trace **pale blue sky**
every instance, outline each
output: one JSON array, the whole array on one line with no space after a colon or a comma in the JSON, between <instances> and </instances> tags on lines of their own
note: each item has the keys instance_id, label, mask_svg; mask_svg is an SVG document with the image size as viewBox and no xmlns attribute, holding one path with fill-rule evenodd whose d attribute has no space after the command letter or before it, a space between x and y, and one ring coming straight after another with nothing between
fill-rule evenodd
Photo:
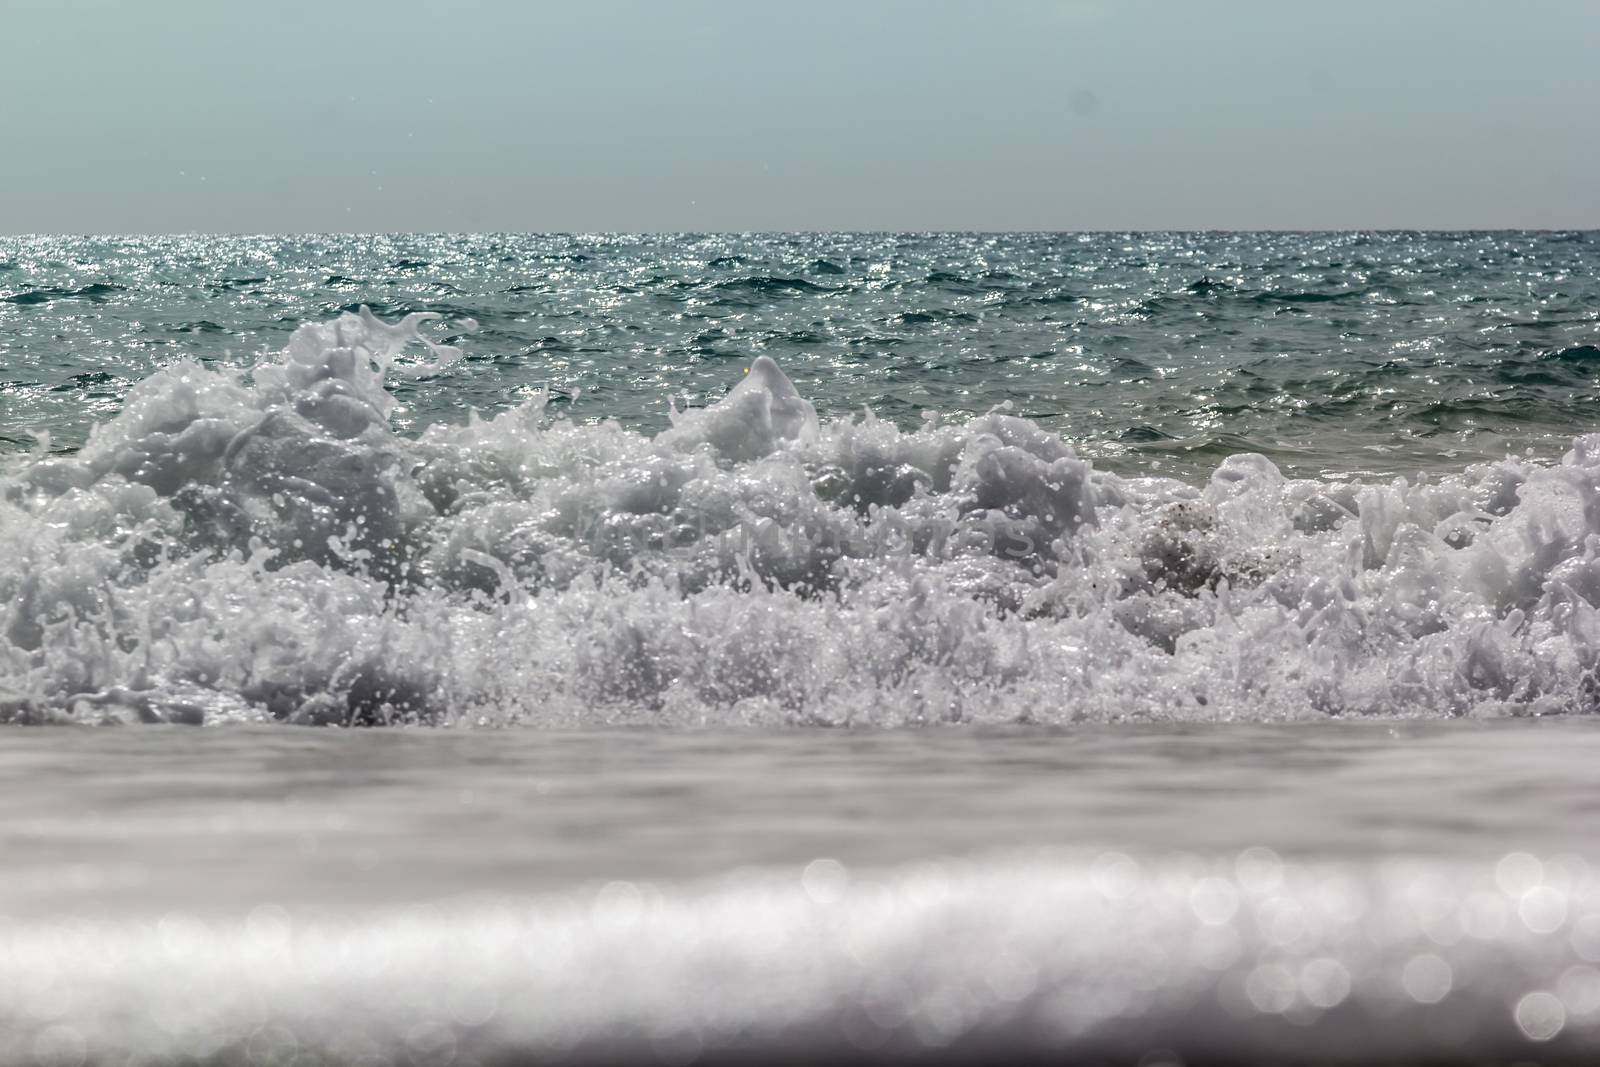
<instances>
[{"instance_id":1,"label":"pale blue sky","mask_svg":"<svg viewBox=\"0 0 1600 1067\"><path fill-rule=\"evenodd\" d=\"M514 2L510 0L278 0L0 0L0 232L1498 227L1600 227L1600 3L1593 0L997 0L754 0Z\"/></svg>"}]
</instances>

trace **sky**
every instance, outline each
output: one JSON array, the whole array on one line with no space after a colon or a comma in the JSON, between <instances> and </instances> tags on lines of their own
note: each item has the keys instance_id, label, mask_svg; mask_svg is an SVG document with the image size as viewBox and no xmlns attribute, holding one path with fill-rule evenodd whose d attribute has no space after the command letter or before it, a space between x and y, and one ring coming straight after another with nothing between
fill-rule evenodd
<instances>
[{"instance_id":1,"label":"sky","mask_svg":"<svg viewBox=\"0 0 1600 1067\"><path fill-rule=\"evenodd\" d=\"M0 233L475 231L1015 230L1600 227L1600 4L1592 0L806 0L270 0L0 0Z\"/></svg>"}]
</instances>

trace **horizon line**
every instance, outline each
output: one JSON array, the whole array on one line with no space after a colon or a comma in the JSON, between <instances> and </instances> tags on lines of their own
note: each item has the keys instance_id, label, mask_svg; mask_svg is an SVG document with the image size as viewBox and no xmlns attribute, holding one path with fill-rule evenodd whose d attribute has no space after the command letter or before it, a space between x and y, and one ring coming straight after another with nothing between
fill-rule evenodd
<instances>
[{"instance_id":1,"label":"horizon line","mask_svg":"<svg viewBox=\"0 0 1600 1067\"><path fill-rule=\"evenodd\" d=\"M584 237L728 237L820 235L851 236L917 235L938 236L1077 236L1185 234L1230 235L1365 234L1600 234L1600 224L1569 227L1534 226L1442 227L1270 227L1248 228L1220 227L1084 228L1080 229L970 228L940 229L784 229L675 230L667 229L613 230L574 229L394 230L281 230L77 231L21 231L0 233L0 239L73 238L104 239L170 237L288 238L297 237L374 237L539 236Z\"/></svg>"}]
</instances>

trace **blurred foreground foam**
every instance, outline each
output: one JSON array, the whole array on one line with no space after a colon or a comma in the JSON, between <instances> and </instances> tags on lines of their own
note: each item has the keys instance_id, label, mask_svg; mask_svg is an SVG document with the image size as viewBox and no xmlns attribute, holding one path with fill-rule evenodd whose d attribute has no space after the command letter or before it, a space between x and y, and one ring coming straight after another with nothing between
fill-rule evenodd
<instances>
[{"instance_id":1,"label":"blurred foreground foam","mask_svg":"<svg viewBox=\"0 0 1600 1067\"><path fill-rule=\"evenodd\" d=\"M241 915L69 920L0 926L0 1060L19 1063L217 1062L746 1062L752 1058L886 1062L1081 1061L1143 1063L1585 1062L1600 1049L1600 882L1579 858L1511 853L1492 863L1294 863L1254 846L1232 854L1036 853L855 871L824 857L799 868L670 887L620 880L537 897L492 896L348 914L260 905Z\"/></svg>"}]
</instances>

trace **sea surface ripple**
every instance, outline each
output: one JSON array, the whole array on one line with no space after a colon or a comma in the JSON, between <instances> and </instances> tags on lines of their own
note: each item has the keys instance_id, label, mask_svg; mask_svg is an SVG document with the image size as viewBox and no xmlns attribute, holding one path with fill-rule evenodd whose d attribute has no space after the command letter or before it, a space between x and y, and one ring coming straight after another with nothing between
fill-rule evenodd
<instances>
[{"instance_id":1,"label":"sea surface ripple","mask_svg":"<svg viewBox=\"0 0 1600 1067\"><path fill-rule=\"evenodd\" d=\"M693 408L717 398L756 355L774 356L825 418L871 408L879 417L911 427L923 412L978 413L1003 403L1119 469L1202 471L1230 452L1261 451L1292 472L1414 472L1528 449L1557 455L1600 398L1600 239L1593 233L1178 233L1131 234L377 235L258 237L0 237L0 448L25 449L42 429L58 449L80 445L91 425L116 413L132 385L178 357L246 368L300 325L368 305L383 318L422 310L444 315L459 338L476 321L466 360L438 380L401 386L396 424L402 431L505 409L541 388L582 422L612 418L647 433L665 427L668 401Z\"/></svg>"}]
</instances>

